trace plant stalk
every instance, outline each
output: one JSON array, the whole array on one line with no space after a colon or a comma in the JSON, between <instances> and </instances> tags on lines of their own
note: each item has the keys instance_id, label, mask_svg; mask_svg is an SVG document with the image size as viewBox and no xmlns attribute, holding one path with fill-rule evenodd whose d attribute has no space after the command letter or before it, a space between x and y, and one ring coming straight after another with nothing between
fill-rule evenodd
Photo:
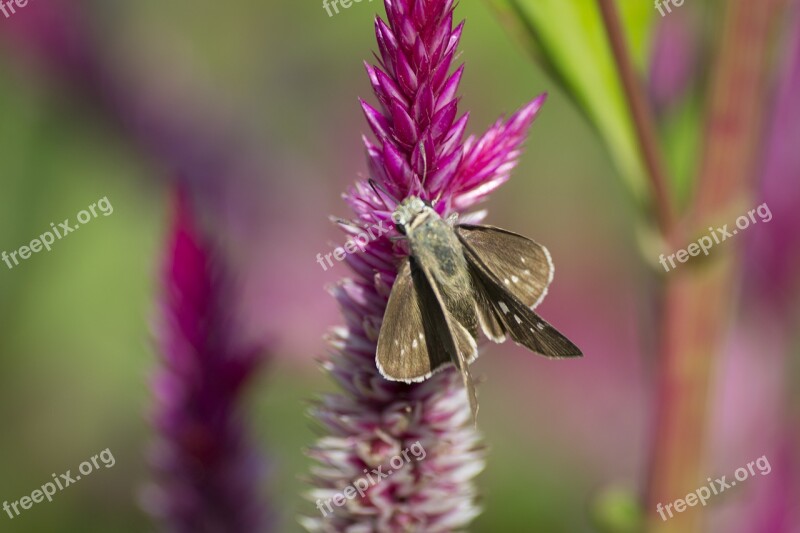
<instances>
[{"instance_id":1,"label":"plant stalk","mask_svg":"<svg viewBox=\"0 0 800 533\"><path fill-rule=\"evenodd\" d=\"M614 0L597 0L617 68L625 93L640 149L651 185L652 195L659 227L666 240L671 236L676 217L674 205L670 191L660 146L656 130L653 110L647 100L642 82L635 69L624 34L619 14Z\"/></svg>"},{"instance_id":2,"label":"plant stalk","mask_svg":"<svg viewBox=\"0 0 800 533\"><path fill-rule=\"evenodd\" d=\"M735 248L726 243L717 246L704 264L688 264L664 276L655 423L645 499L648 533L691 533L704 531L702 508L689 508L663 520L656 510L658 504L665 506L705 485L717 476L705 466L710 388L720 355L721 342L732 315L738 268ZM726 5L719 54L714 67L707 109L705 138L696 197L684 227L692 227L682 236L691 240L700 233L706 233L709 225L720 226L731 222L746 209L757 167L769 71L769 53L784 0L729 0Z\"/></svg>"}]
</instances>

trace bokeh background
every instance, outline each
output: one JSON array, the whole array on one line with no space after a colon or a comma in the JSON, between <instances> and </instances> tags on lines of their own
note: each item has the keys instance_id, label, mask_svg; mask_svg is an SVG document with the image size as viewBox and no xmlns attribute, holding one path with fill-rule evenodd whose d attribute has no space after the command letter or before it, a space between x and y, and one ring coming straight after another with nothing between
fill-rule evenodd
<instances>
[{"instance_id":1,"label":"bokeh background","mask_svg":"<svg viewBox=\"0 0 800 533\"><path fill-rule=\"evenodd\" d=\"M39 1L0 21L0 250L12 251L104 196L115 210L11 270L0 263L0 500L16 500L107 447L115 454L116 466L98 471L13 520L0 514L0 532L114 532L154 530L138 501L147 479L149 377L156 365L153 332L173 183L179 174L195 186L208 225L224 244L242 287L241 312L248 336L270 342L269 364L250 391L248 408L259 447L270 457L272 471L263 488L281 517L281 531L299 531L296 514L315 511L301 496L309 461L302 453L317 435L306 413L308 400L333 388L314 360L324 352L323 334L342 320L325 286L348 274L344 263L324 272L314 258L344 240L327 216L348 214L339 194L366 170L360 135L368 130L355 97L372 95L362 63L375 49L372 20L381 3L364 1L330 18L318 2L51 2ZM546 90L550 96L534 127L514 177L488 203L490 223L525 234L550 247L557 276L540 312L585 351L580 361L547 361L513 345L487 346L473 372L482 378L480 427L490 448L488 467L479 480L484 510L472 531L592 531L598 514L618 512L643 484L651 432L654 372L652 274L639 255L632 205L598 136L569 99L534 63L483 2L461 2L456 14L468 21L461 48L466 66L460 108L471 112L469 133L476 133ZM773 488L797 507L796 449L787 438L797 432L797 319L777 323L761 304L745 300L746 315L734 325L710 409L717 414L708 476L716 477L764 454L782 453L783 469L749 481L747 487L714 504L717 524L735 524L756 493L770 502ZM764 238L773 226L758 224L730 246ZM795 316L790 305L781 309L781 317ZM785 290L796 287L796 271Z\"/></svg>"}]
</instances>

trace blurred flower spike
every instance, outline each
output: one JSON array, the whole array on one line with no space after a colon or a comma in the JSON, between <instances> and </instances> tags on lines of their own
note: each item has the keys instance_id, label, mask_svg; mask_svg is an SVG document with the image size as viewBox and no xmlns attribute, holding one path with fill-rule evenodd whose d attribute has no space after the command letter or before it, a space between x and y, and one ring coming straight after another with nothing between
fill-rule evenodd
<instances>
[{"instance_id":1,"label":"blurred flower spike","mask_svg":"<svg viewBox=\"0 0 800 533\"><path fill-rule=\"evenodd\" d=\"M155 404L151 418L158 436L150 456L155 480L145 493L144 506L168 531L184 533L210 532L251 532L268 530L267 512L259 489L264 468L263 460L249 441L248 431L242 420L241 402L245 387L254 377L263 359L262 347L242 348L238 342L231 302L231 281L217 251L199 231L186 190L176 193L174 220L163 271L163 289L160 317L156 329L162 363L152 381Z\"/></svg>"}]
</instances>

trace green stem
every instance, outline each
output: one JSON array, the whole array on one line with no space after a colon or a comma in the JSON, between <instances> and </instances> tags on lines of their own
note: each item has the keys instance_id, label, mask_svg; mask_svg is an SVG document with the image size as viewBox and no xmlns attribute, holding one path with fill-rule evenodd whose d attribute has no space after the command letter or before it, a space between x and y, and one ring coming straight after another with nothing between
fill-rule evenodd
<instances>
[{"instance_id":1,"label":"green stem","mask_svg":"<svg viewBox=\"0 0 800 533\"><path fill-rule=\"evenodd\" d=\"M667 239L671 236L675 221L675 211L669 188L658 137L656 132L654 114L646 98L642 83L637 74L626 42L615 0L597 0L611 47L616 66L620 76L642 156L650 180L657 218L663 236Z\"/></svg>"}]
</instances>

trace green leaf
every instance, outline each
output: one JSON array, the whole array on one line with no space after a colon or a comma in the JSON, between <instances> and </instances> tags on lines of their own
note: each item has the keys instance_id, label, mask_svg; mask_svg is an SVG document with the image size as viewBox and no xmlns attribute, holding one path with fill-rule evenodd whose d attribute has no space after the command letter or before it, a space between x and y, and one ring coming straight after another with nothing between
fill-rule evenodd
<instances>
[{"instance_id":1,"label":"green leaf","mask_svg":"<svg viewBox=\"0 0 800 533\"><path fill-rule=\"evenodd\" d=\"M487 0L495 9L502 21L521 37L526 46L540 64L575 102L585 114L604 140L622 177L637 200L642 201L646 194L644 166L623 89L596 0ZM642 72L646 62L654 9L650 3L631 0L621 0L618 4L627 42L635 65Z\"/></svg>"}]
</instances>

